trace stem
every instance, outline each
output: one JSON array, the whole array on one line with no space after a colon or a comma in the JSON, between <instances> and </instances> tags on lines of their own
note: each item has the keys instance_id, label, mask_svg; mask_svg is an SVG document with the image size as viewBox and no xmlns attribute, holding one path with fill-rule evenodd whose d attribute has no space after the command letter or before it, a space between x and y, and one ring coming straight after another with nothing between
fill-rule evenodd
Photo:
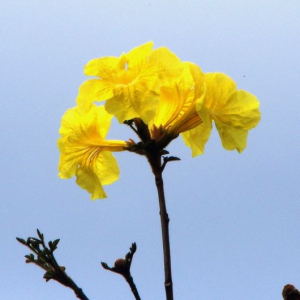
<instances>
[{"instance_id":1,"label":"stem","mask_svg":"<svg viewBox=\"0 0 300 300\"><path fill-rule=\"evenodd\" d=\"M61 269L61 268L57 262L53 254L53 252L50 252L49 255L53 266L59 277L59 278L56 279L57 281L73 290L78 299L85 300L89 300L85 294L84 293L82 289L78 287L74 281L67 275L65 271ZM42 239L42 244L45 249L46 249L46 246L43 240Z\"/></svg>"},{"instance_id":2,"label":"stem","mask_svg":"<svg viewBox=\"0 0 300 300\"><path fill-rule=\"evenodd\" d=\"M59 278L56 278L57 281L73 290L75 294L77 297L78 298L82 300L89 300L85 294L84 293L82 289L78 287L76 283L72 280L72 278L67 275L65 271L60 268L55 259L54 256L52 256L56 271L58 274Z\"/></svg>"},{"instance_id":3,"label":"stem","mask_svg":"<svg viewBox=\"0 0 300 300\"><path fill-rule=\"evenodd\" d=\"M69 277L69 283L68 287L72 289L73 290L77 297L78 298L82 300L89 300L84 293L82 289L77 286L73 280Z\"/></svg>"},{"instance_id":4,"label":"stem","mask_svg":"<svg viewBox=\"0 0 300 300\"><path fill-rule=\"evenodd\" d=\"M166 203L165 199L163 183L162 173L167 161L164 161L163 166L161 161L162 155L162 150L169 144L171 140L176 138L172 135L161 137L159 142L152 137L150 133L149 128L142 120L138 119L134 119L135 125L137 129L138 134L140 138L143 143L153 142L152 144L150 143L145 149L145 155L151 167L153 173L155 177L155 181L158 193L160 212L162 235L163 246L164 262L165 282L164 282L167 300L173 300L173 288L171 268L170 239L169 241L169 219L166 207ZM177 160L178 158L174 159Z\"/></svg>"},{"instance_id":5,"label":"stem","mask_svg":"<svg viewBox=\"0 0 300 300\"><path fill-rule=\"evenodd\" d=\"M131 275L127 276L124 276L131 289L132 292L136 300L141 300L140 296L139 295L138 291Z\"/></svg>"},{"instance_id":6,"label":"stem","mask_svg":"<svg viewBox=\"0 0 300 300\"><path fill-rule=\"evenodd\" d=\"M173 300L173 287L171 269L171 256L170 252L169 229L169 219L166 207L162 174L161 170L155 173L155 180L158 193L160 210L160 215L162 232L163 246L164 260L165 282L166 300Z\"/></svg>"}]
</instances>

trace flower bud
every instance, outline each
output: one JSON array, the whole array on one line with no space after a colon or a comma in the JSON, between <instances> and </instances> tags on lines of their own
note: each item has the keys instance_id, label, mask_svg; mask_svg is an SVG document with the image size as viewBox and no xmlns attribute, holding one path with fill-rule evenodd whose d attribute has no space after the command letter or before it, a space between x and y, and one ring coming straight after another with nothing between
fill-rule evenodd
<instances>
[{"instance_id":1,"label":"flower bud","mask_svg":"<svg viewBox=\"0 0 300 300\"><path fill-rule=\"evenodd\" d=\"M128 269L127 265L127 261L124 259L123 259L120 258L116 260L114 265L116 269L117 269L121 271L126 271Z\"/></svg>"},{"instance_id":2,"label":"flower bud","mask_svg":"<svg viewBox=\"0 0 300 300\"><path fill-rule=\"evenodd\" d=\"M283 289L282 294L284 300L300 300L300 294L298 290L292 285L290 284L286 284Z\"/></svg>"}]
</instances>

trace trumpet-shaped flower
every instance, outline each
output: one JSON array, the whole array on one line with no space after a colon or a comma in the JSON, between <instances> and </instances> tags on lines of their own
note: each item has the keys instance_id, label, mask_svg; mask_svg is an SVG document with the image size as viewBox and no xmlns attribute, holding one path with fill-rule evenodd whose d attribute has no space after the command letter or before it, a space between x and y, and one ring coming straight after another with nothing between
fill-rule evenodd
<instances>
[{"instance_id":1,"label":"trumpet-shaped flower","mask_svg":"<svg viewBox=\"0 0 300 300\"><path fill-rule=\"evenodd\" d=\"M119 57L105 57L91 60L86 66L84 71L86 75L99 77L96 79L92 79L88 80L81 85L77 101L78 106L84 111L88 110L94 101L102 101L106 100L105 107L108 112L116 117L120 123L133 118L141 118L145 123L149 123L155 113L159 97L159 87L176 79L182 68L180 60L171 51L164 47L153 50L153 42L149 42L135 48L125 55L124 53Z\"/></svg>"},{"instance_id":2,"label":"trumpet-shaped flower","mask_svg":"<svg viewBox=\"0 0 300 300\"><path fill-rule=\"evenodd\" d=\"M104 140L109 128L112 116L106 112L103 106L98 106L92 105L89 111L84 113L77 107L68 110L63 117L60 132L61 136L58 142L60 152L59 171L59 177L65 179L72 178L75 174L77 178L76 182L79 186L89 192L93 200L99 198L107 198L102 185L110 184L117 180L119 176L119 169L116 160L110 151L123 151L127 144L123 141Z\"/></svg>"},{"instance_id":3,"label":"trumpet-shaped flower","mask_svg":"<svg viewBox=\"0 0 300 300\"><path fill-rule=\"evenodd\" d=\"M227 150L236 150L240 153L246 148L248 131L256 126L260 120L259 102L255 96L243 90L238 90L234 81L226 75L221 73L205 73L206 87L206 95L203 105L197 107L198 112L204 123L183 134L183 138L186 144L191 147L193 156L195 156L203 153L205 144L209 138L212 127L212 119L214 121L222 142L223 147Z\"/></svg>"},{"instance_id":4,"label":"trumpet-shaped flower","mask_svg":"<svg viewBox=\"0 0 300 300\"><path fill-rule=\"evenodd\" d=\"M160 100L155 117L149 125L151 134L154 139L159 140L165 136L171 136L171 138L175 138L181 133L191 129L202 123L202 121L195 107L201 107L205 94L205 84L204 75L201 70L197 65L187 62L183 64L184 68L182 73L178 80L168 86L161 87L160 92Z\"/></svg>"}]
</instances>

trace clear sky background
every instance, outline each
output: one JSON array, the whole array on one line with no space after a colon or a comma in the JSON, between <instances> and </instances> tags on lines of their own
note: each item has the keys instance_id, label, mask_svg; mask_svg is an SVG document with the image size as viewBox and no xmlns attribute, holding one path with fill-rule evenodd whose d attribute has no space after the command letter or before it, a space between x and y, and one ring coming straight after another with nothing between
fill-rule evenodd
<instances>
[{"instance_id":1,"label":"clear sky background","mask_svg":"<svg viewBox=\"0 0 300 300\"><path fill-rule=\"evenodd\" d=\"M50 239L62 238L56 253L59 263L67 267L67 272L86 293L91 300L129 300L133 297L125 281L119 276L101 269L100 262L104 261L111 265L118 257L124 257L132 242L137 242L138 249L133 261L132 272L143 300L165 299L162 247L158 205L153 176L144 158L130 153L116 153L122 174L120 180L106 189L109 199L101 201L91 202L89 194L79 188L73 180L59 180L57 168L59 155L56 143L62 114L70 107L74 106L79 85L84 81L83 67L91 59L103 56L116 56L152 39L156 47L167 46L183 60L199 64L204 72L224 72L233 78L239 87L256 95L261 103L262 119L258 127L250 131L247 149L241 154L224 150L215 130L208 143L205 154L193 159L189 150L179 138L168 147L171 154L180 157L181 161L168 164L164 173L167 202L170 220L171 249L175 300L213 299L248 300L261 299L268 300L281 299L282 286L291 282L300 288L300 84L300 0L199 1L193 0L61 1L0 1L0 65L1 93L0 123L1 148L0 187L1 191L0 214L0 298L9 300L56 299L71 300L76 298L72 291L52 281L47 283L42 279L43 271L35 266L25 264L24 256L30 252L16 241L15 237L35 236L37 227ZM136 138L127 127L114 121L109 137L115 139Z\"/></svg>"}]
</instances>

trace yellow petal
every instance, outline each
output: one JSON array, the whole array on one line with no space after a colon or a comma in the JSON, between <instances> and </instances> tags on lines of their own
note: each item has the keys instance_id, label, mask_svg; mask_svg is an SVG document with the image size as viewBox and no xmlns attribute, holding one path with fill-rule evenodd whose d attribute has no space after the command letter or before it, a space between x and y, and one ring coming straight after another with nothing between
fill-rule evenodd
<instances>
[{"instance_id":1,"label":"yellow petal","mask_svg":"<svg viewBox=\"0 0 300 300\"><path fill-rule=\"evenodd\" d=\"M206 89L205 106L208 108L210 112L214 112L214 111L219 109L225 105L227 100L237 90L235 82L231 78L225 74L216 72L217 73L205 73Z\"/></svg>"},{"instance_id":2,"label":"yellow petal","mask_svg":"<svg viewBox=\"0 0 300 300\"><path fill-rule=\"evenodd\" d=\"M191 148L192 152L192 156L194 157L204 153L205 146L210 136L212 128L212 121L210 116L207 110L203 106L200 116L203 123L196 127L192 129L185 132L181 133L183 140L187 146Z\"/></svg>"},{"instance_id":3,"label":"yellow petal","mask_svg":"<svg viewBox=\"0 0 300 300\"><path fill-rule=\"evenodd\" d=\"M227 150L235 150L235 149L240 153L246 148L247 142L248 130L241 128L232 127L227 125L223 123L216 123L216 126L220 136L222 142L222 146Z\"/></svg>"},{"instance_id":4,"label":"yellow petal","mask_svg":"<svg viewBox=\"0 0 300 300\"><path fill-rule=\"evenodd\" d=\"M116 158L115 158L111 152L107 151L102 151L99 155L96 162L95 168L95 172L103 185L107 185L111 184L119 179L119 175L120 173Z\"/></svg>"},{"instance_id":5,"label":"yellow petal","mask_svg":"<svg viewBox=\"0 0 300 300\"><path fill-rule=\"evenodd\" d=\"M254 128L258 123L260 119L259 104L258 99L253 95L245 91L241 90L235 92L229 97L224 105L214 111L212 115L216 122L216 124L220 122L232 127L242 128L248 130Z\"/></svg>"},{"instance_id":6,"label":"yellow petal","mask_svg":"<svg viewBox=\"0 0 300 300\"><path fill-rule=\"evenodd\" d=\"M69 157L66 153L67 149L66 145L68 144L68 137L61 137L58 141L58 147L60 152L59 167L58 165L59 173L59 177L63 179L68 179L74 176L77 170L76 157Z\"/></svg>"},{"instance_id":7,"label":"yellow petal","mask_svg":"<svg viewBox=\"0 0 300 300\"><path fill-rule=\"evenodd\" d=\"M241 90L238 91L234 82L231 78L224 74L220 73L209 73L205 75L207 86L207 91L204 106L206 107L215 123L221 139L223 147L228 150L232 150L237 149L238 152L242 152L245 149L248 131L257 125L260 119L259 102L255 96L245 91Z\"/></svg>"},{"instance_id":8,"label":"yellow petal","mask_svg":"<svg viewBox=\"0 0 300 300\"><path fill-rule=\"evenodd\" d=\"M106 57L94 59L88 62L88 63L85 67L84 71L85 75L90 76L95 76L99 77L103 79L110 80L114 78L118 72L119 72L125 69L126 58L124 54L119 57Z\"/></svg>"},{"instance_id":9,"label":"yellow petal","mask_svg":"<svg viewBox=\"0 0 300 300\"><path fill-rule=\"evenodd\" d=\"M132 119L138 117L142 119L147 124L154 116L158 101L158 97L156 93L150 90L142 84L137 83L133 85L120 85L114 89L114 97L106 101L105 106L108 113L113 114L117 118L120 123L122 123L126 120Z\"/></svg>"},{"instance_id":10,"label":"yellow petal","mask_svg":"<svg viewBox=\"0 0 300 300\"><path fill-rule=\"evenodd\" d=\"M153 41L146 43L135 48L126 54L126 58L128 63L128 69L136 69L141 70L143 66L147 61L148 57L152 51L153 45Z\"/></svg>"},{"instance_id":11,"label":"yellow petal","mask_svg":"<svg viewBox=\"0 0 300 300\"><path fill-rule=\"evenodd\" d=\"M76 182L80 187L84 189L91 194L91 200L107 198L107 196L103 188L99 179L95 173L93 169L87 168L78 168L77 171L76 175L77 177Z\"/></svg>"},{"instance_id":12,"label":"yellow petal","mask_svg":"<svg viewBox=\"0 0 300 300\"><path fill-rule=\"evenodd\" d=\"M200 67L193 63L188 62L184 62L184 64L188 66L194 81L194 85L193 87L195 91L195 97L197 100L197 107L200 109L202 105L204 98L203 96L205 95L206 97L206 87L205 76Z\"/></svg>"},{"instance_id":13,"label":"yellow petal","mask_svg":"<svg viewBox=\"0 0 300 300\"><path fill-rule=\"evenodd\" d=\"M97 101L101 101L109 99L114 96L113 95L113 86L109 81L105 81L100 79L92 79L84 82L80 87L78 96L76 100L77 104L79 107L83 112L87 112L90 108L93 102Z\"/></svg>"},{"instance_id":14,"label":"yellow petal","mask_svg":"<svg viewBox=\"0 0 300 300\"><path fill-rule=\"evenodd\" d=\"M156 75L159 86L164 86L168 85L169 86L173 84L174 80L176 81L181 74L184 68L184 66L179 58L172 52L168 48L164 47L159 48L154 50L149 57L149 62L148 60L147 68L141 76L146 76L149 74L153 75L154 74Z\"/></svg>"},{"instance_id":15,"label":"yellow petal","mask_svg":"<svg viewBox=\"0 0 300 300\"><path fill-rule=\"evenodd\" d=\"M118 180L119 176L119 168L116 160L112 153L107 151L105 151L100 153L97 159L93 168L87 167L82 167L78 168L76 174L77 178L76 183L82 188L86 190L90 193L93 200L98 199L107 198L102 185L110 184Z\"/></svg>"}]
</instances>

